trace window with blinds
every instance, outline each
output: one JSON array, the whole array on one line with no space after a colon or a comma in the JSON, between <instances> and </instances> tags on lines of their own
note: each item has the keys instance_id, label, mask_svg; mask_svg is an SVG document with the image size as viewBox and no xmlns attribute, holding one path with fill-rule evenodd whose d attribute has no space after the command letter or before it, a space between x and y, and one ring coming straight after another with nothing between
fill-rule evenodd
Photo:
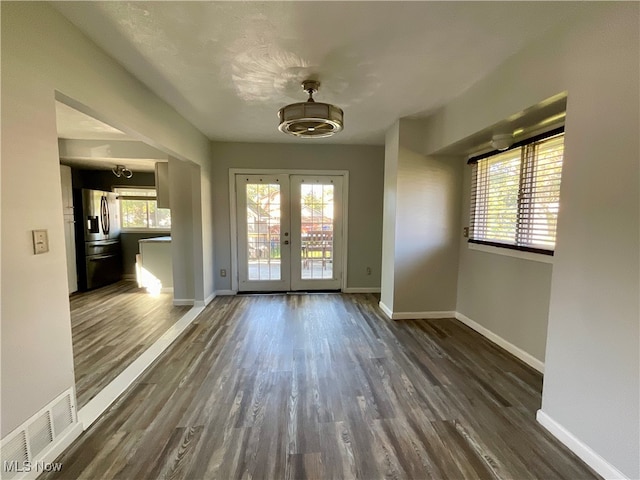
<instances>
[{"instance_id":1,"label":"window with blinds","mask_svg":"<svg viewBox=\"0 0 640 480\"><path fill-rule=\"evenodd\" d=\"M469 242L509 248L553 255L555 244L564 143L564 133L562 128L514 145L507 151L480 156L468 160L472 167L472 180Z\"/></svg>"}]
</instances>

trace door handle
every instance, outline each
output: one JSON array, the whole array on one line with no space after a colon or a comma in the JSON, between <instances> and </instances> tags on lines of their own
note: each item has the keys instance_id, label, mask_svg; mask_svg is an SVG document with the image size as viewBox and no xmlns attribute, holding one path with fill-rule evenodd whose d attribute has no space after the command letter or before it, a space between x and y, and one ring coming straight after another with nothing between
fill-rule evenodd
<instances>
[{"instance_id":1,"label":"door handle","mask_svg":"<svg viewBox=\"0 0 640 480\"><path fill-rule=\"evenodd\" d=\"M88 256L88 260L91 262L94 262L106 259L115 257L117 255L111 254L106 254L104 255L100 255L89 257Z\"/></svg>"}]
</instances>

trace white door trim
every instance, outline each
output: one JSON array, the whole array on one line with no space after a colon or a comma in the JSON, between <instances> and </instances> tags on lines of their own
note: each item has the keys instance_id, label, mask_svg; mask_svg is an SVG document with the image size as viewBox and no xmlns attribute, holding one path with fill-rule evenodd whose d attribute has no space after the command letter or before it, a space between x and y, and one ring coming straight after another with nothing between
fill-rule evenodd
<instances>
[{"instance_id":1,"label":"white door trim","mask_svg":"<svg viewBox=\"0 0 640 480\"><path fill-rule=\"evenodd\" d=\"M231 288L233 292L238 292L239 287L238 264L237 235L236 194L236 186L235 179L236 175L258 174L269 175L285 174L292 175L314 175L343 176L343 185L342 200L343 206L342 267L342 272L341 291L346 289L348 273L347 267L348 253L348 206L349 174L349 170L315 170L293 169L253 169L229 168L229 194L230 216L230 230L231 264L229 273L231 280Z\"/></svg>"}]
</instances>

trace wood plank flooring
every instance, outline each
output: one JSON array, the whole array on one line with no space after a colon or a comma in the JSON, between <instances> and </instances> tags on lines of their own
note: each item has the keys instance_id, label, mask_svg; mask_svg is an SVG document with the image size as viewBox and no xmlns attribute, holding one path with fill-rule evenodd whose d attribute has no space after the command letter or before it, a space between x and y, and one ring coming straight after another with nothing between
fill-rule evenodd
<instances>
[{"instance_id":1,"label":"wood plank flooring","mask_svg":"<svg viewBox=\"0 0 640 480\"><path fill-rule=\"evenodd\" d=\"M78 408L82 407L136 359L145 350L159 338L188 311L190 307L173 307L171 294L161 294L155 297L147 294L146 290L137 288L137 283L129 281L122 281L92 291L75 294L70 297L72 338Z\"/></svg>"},{"instance_id":2,"label":"wood plank flooring","mask_svg":"<svg viewBox=\"0 0 640 480\"><path fill-rule=\"evenodd\" d=\"M215 299L173 346L59 459L64 470L42 478L130 479L159 478L182 479L226 479L245 478L298 479L387 478L396 479L590 479L599 477L534 421L541 401L542 376L458 322L451 320L390 321L380 313L375 296L318 294L222 297Z\"/></svg>"}]
</instances>

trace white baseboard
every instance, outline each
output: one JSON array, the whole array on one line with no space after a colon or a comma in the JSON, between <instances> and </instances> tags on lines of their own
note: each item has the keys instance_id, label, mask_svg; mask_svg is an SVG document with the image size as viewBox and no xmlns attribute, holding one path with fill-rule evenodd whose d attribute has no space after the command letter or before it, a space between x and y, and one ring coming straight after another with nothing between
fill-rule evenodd
<instances>
[{"instance_id":1,"label":"white baseboard","mask_svg":"<svg viewBox=\"0 0 640 480\"><path fill-rule=\"evenodd\" d=\"M594 451L565 428L540 409L537 412L536 418L538 422L562 443L566 446L582 460L606 480L628 480L626 476Z\"/></svg>"},{"instance_id":2,"label":"white baseboard","mask_svg":"<svg viewBox=\"0 0 640 480\"><path fill-rule=\"evenodd\" d=\"M455 318L456 312L454 311L434 311L412 312L394 312L380 300L379 306L384 313L392 320L415 319L434 319Z\"/></svg>"},{"instance_id":3,"label":"white baseboard","mask_svg":"<svg viewBox=\"0 0 640 480\"><path fill-rule=\"evenodd\" d=\"M206 298L203 301L197 300L194 303L194 307L206 307L216 296L216 292L213 292Z\"/></svg>"},{"instance_id":4,"label":"white baseboard","mask_svg":"<svg viewBox=\"0 0 640 480\"><path fill-rule=\"evenodd\" d=\"M237 291L231 290L216 290L215 295L216 296L233 296L237 294Z\"/></svg>"},{"instance_id":5,"label":"white baseboard","mask_svg":"<svg viewBox=\"0 0 640 480\"><path fill-rule=\"evenodd\" d=\"M389 307L381 301L379 303L379 307L388 318L391 319L393 318L393 313Z\"/></svg>"},{"instance_id":6,"label":"white baseboard","mask_svg":"<svg viewBox=\"0 0 640 480\"><path fill-rule=\"evenodd\" d=\"M544 363L518 347L466 316L458 312L455 312L455 318L482 335L489 340L518 358L533 368L541 373L544 373Z\"/></svg>"},{"instance_id":7,"label":"white baseboard","mask_svg":"<svg viewBox=\"0 0 640 480\"><path fill-rule=\"evenodd\" d=\"M38 463L42 463L47 464L52 463L83 433L83 425L80 423L75 423L67 428L56 442L38 460ZM42 472L36 472L35 478ZM24 478L30 478L29 476Z\"/></svg>"},{"instance_id":8,"label":"white baseboard","mask_svg":"<svg viewBox=\"0 0 640 480\"><path fill-rule=\"evenodd\" d=\"M392 320L415 319L438 319L455 318L455 311L425 311L421 312L394 312L392 316Z\"/></svg>"},{"instance_id":9,"label":"white baseboard","mask_svg":"<svg viewBox=\"0 0 640 480\"><path fill-rule=\"evenodd\" d=\"M174 298L173 303L174 306L194 306L194 300L192 299L178 299Z\"/></svg>"},{"instance_id":10,"label":"white baseboard","mask_svg":"<svg viewBox=\"0 0 640 480\"><path fill-rule=\"evenodd\" d=\"M216 292L214 290L211 294L206 297L204 302L206 306L210 304L216 296Z\"/></svg>"},{"instance_id":11,"label":"white baseboard","mask_svg":"<svg viewBox=\"0 0 640 480\"><path fill-rule=\"evenodd\" d=\"M167 349L204 309L204 307L194 307L172 326L154 343L146 350L130 365L82 408L78 412L78 418L85 430L98 419L101 414Z\"/></svg>"},{"instance_id":12,"label":"white baseboard","mask_svg":"<svg viewBox=\"0 0 640 480\"><path fill-rule=\"evenodd\" d=\"M413 312L394 312L380 300L379 305L380 309L391 319L395 320L412 319L428 319L455 318L482 335L489 340L507 351L538 371L544 374L544 363L523 350L504 339L471 319L463 314L453 311L435 311Z\"/></svg>"},{"instance_id":13,"label":"white baseboard","mask_svg":"<svg viewBox=\"0 0 640 480\"><path fill-rule=\"evenodd\" d=\"M343 293L380 293L381 289L380 287L348 287L344 289L343 288Z\"/></svg>"}]
</instances>

